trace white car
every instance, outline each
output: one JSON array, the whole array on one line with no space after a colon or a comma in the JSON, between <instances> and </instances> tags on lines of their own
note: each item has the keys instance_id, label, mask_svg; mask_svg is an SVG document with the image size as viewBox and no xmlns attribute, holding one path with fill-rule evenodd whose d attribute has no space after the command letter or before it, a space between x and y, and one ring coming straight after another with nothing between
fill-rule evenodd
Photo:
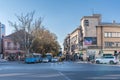
<instances>
[{"instance_id":1,"label":"white car","mask_svg":"<svg viewBox=\"0 0 120 80\"><path fill-rule=\"evenodd\" d=\"M104 56L100 58L96 58L95 61L97 64L103 63L116 64L119 62L118 58L117 60L115 56Z\"/></svg>"},{"instance_id":2,"label":"white car","mask_svg":"<svg viewBox=\"0 0 120 80\"><path fill-rule=\"evenodd\" d=\"M42 62L48 63L46 62L49 62L48 58L44 58L43 57Z\"/></svg>"},{"instance_id":3,"label":"white car","mask_svg":"<svg viewBox=\"0 0 120 80\"><path fill-rule=\"evenodd\" d=\"M52 58L52 60L50 61L54 62L58 62L60 60L57 58Z\"/></svg>"}]
</instances>

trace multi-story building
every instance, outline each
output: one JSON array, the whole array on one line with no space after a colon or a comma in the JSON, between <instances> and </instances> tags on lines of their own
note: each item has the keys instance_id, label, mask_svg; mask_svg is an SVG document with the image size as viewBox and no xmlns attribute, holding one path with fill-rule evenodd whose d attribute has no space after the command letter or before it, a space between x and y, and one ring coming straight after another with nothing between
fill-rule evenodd
<instances>
[{"instance_id":1,"label":"multi-story building","mask_svg":"<svg viewBox=\"0 0 120 80\"><path fill-rule=\"evenodd\" d=\"M1 39L4 35L5 37L5 25L0 22L0 37Z\"/></svg>"},{"instance_id":2,"label":"multi-story building","mask_svg":"<svg viewBox=\"0 0 120 80\"><path fill-rule=\"evenodd\" d=\"M64 40L64 45L63 43L64 47L64 54L66 54L66 60L69 60L70 58L70 34L68 34L66 38Z\"/></svg>"},{"instance_id":3,"label":"multi-story building","mask_svg":"<svg viewBox=\"0 0 120 80\"><path fill-rule=\"evenodd\" d=\"M4 57L3 56L2 47L3 49L2 45L3 45L2 41L3 43L3 38L5 35L5 25L0 22L0 58Z\"/></svg>"},{"instance_id":4,"label":"multi-story building","mask_svg":"<svg viewBox=\"0 0 120 80\"><path fill-rule=\"evenodd\" d=\"M97 46L99 46L101 50L105 53L109 53L114 54L115 51L120 52L120 24L119 23L115 23L115 21L112 22L114 23L103 23L97 26L96 27L97 32L96 30L97 34Z\"/></svg>"},{"instance_id":5,"label":"multi-story building","mask_svg":"<svg viewBox=\"0 0 120 80\"><path fill-rule=\"evenodd\" d=\"M91 57L93 58L97 56L100 56L102 52L103 53L105 54L107 53L112 54L120 52L120 25L119 23L115 23L115 21L112 22L114 23L105 23L101 22L101 15L99 14L94 14L91 16L84 16L81 20L80 28L75 29L69 36L70 43L69 46L70 50L68 51L72 53L70 54L76 53L80 53L81 50L84 57Z\"/></svg>"},{"instance_id":6,"label":"multi-story building","mask_svg":"<svg viewBox=\"0 0 120 80\"><path fill-rule=\"evenodd\" d=\"M25 55L25 53L23 49L21 47L19 43L14 41L12 37L15 36L13 35L17 33L12 33L14 34L11 34L7 36L4 37L2 43L2 48L3 56L5 59L14 60L18 60L18 58L19 58L23 59Z\"/></svg>"},{"instance_id":7,"label":"multi-story building","mask_svg":"<svg viewBox=\"0 0 120 80\"><path fill-rule=\"evenodd\" d=\"M97 40L96 42L97 38L96 31L96 26L100 24L101 22L101 15L99 14L94 14L91 16L84 16L81 20L81 25L83 37L84 42L83 40L83 48L88 48L88 46L93 46L97 45Z\"/></svg>"},{"instance_id":8,"label":"multi-story building","mask_svg":"<svg viewBox=\"0 0 120 80\"><path fill-rule=\"evenodd\" d=\"M96 50L97 44L97 36L96 32L97 34L96 30L96 26L100 24L101 24L101 15L99 14L94 14L91 16L84 16L81 20L81 25L82 31L83 37L82 35L83 40L82 42L83 48L82 46L83 50L82 50L85 57L90 57L88 56L94 57L97 52L98 54L98 50Z\"/></svg>"},{"instance_id":9,"label":"multi-story building","mask_svg":"<svg viewBox=\"0 0 120 80\"><path fill-rule=\"evenodd\" d=\"M64 45L63 43L64 47L64 50L66 54L69 54L70 52L70 34L68 34L64 41Z\"/></svg>"},{"instance_id":10,"label":"multi-story building","mask_svg":"<svg viewBox=\"0 0 120 80\"><path fill-rule=\"evenodd\" d=\"M70 50L71 54L78 53L80 48L80 43L79 45L80 37L80 28L78 28L74 30L70 35Z\"/></svg>"},{"instance_id":11,"label":"multi-story building","mask_svg":"<svg viewBox=\"0 0 120 80\"><path fill-rule=\"evenodd\" d=\"M77 28L65 38L64 43L64 50L66 53L66 55L73 55L73 57L76 53L80 53L80 51L82 48L82 39L81 28L79 27Z\"/></svg>"}]
</instances>

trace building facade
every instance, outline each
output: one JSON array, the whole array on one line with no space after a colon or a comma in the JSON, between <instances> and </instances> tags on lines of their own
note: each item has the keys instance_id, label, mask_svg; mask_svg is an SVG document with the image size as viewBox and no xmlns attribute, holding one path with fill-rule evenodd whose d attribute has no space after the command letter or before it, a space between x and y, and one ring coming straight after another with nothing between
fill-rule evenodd
<instances>
[{"instance_id":1,"label":"building facade","mask_svg":"<svg viewBox=\"0 0 120 80\"><path fill-rule=\"evenodd\" d=\"M96 26L96 31L97 29L96 33L97 31L97 46L99 46L104 53L110 53L114 55L114 53L115 51L120 52L120 24L116 23L105 23L107 24L103 24Z\"/></svg>"},{"instance_id":2,"label":"building facade","mask_svg":"<svg viewBox=\"0 0 120 80\"><path fill-rule=\"evenodd\" d=\"M17 42L13 42L15 41L11 38L12 36L13 35L8 35L10 36L7 36L3 38L3 42L1 43L3 43L3 47L2 50L4 59L10 60L14 61L12 60L17 60L22 59L20 60L24 59L25 55L25 54L24 50L22 50L19 43Z\"/></svg>"},{"instance_id":3,"label":"building facade","mask_svg":"<svg viewBox=\"0 0 120 80\"><path fill-rule=\"evenodd\" d=\"M79 43L80 39L80 28L78 28L74 30L70 35L70 52L71 54L78 53L79 53L80 45Z\"/></svg>"},{"instance_id":4,"label":"building facade","mask_svg":"<svg viewBox=\"0 0 120 80\"><path fill-rule=\"evenodd\" d=\"M68 34L69 35L65 38L64 43L64 50L67 56L68 57L72 59L73 58L78 55L76 54L79 54L81 49L83 48L81 48L82 46L82 41L81 43L82 39L81 28L79 27L75 29L72 33Z\"/></svg>"},{"instance_id":5,"label":"building facade","mask_svg":"<svg viewBox=\"0 0 120 80\"><path fill-rule=\"evenodd\" d=\"M1 45L3 45L2 41L3 43L3 38L5 35L5 25L0 22L0 58L3 58L3 46Z\"/></svg>"},{"instance_id":6,"label":"building facade","mask_svg":"<svg viewBox=\"0 0 120 80\"><path fill-rule=\"evenodd\" d=\"M83 40L83 48L87 48L88 46L92 46L97 45L97 42L96 41L92 42L93 39L94 41L97 37L96 32L96 26L100 24L101 22L101 15L99 14L94 14L91 16L84 16L81 20L81 25L84 42Z\"/></svg>"},{"instance_id":7,"label":"building facade","mask_svg":"<svg viewBox=\"0 0 120 80\"><path fill-rule=\"evenodd\" d=\"M82 53L85 60L88 58L93 59L96 57L101 56L103 56L105 54L110 54L114 55L116 53L120 53L120 25L119 23L115 23L115 21L114 21L111 23L105 23L101 22L101 15L99 14L94 14L91 16L85 16L81 19L80 23L81 22L79 29L78 28L73 31L69 36L70 43L69 46L70 50L68 51L72 53L70 54L78 53Z\"/></svg>"},{"instance_id":8,"label":"building facade","mask_svg":"<svg viewBox=\"0 0 120 80\"><path fill-rule=\"evenodd\" d=\"M64 52L65 54L69 54L70 52L70 34L68 34L66 38L64 40L64 45L63 43L64 47Z\"/></svg>"}]
</instances>

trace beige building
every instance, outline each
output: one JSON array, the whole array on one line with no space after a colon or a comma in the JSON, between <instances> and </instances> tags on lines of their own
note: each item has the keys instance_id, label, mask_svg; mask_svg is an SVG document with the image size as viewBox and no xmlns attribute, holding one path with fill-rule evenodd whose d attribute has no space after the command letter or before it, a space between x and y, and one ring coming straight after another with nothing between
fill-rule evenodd
<instances>
[{"instance_id":1,"label":"beige building","mask_svg":"<svg viewBox=\"0 0 120 80\"><path fill-rule=\"evenodd\" d=\"M72 33L68 34L69 35L65 38L64 43L64 50L67 56L67 59L69 56L69 59L73 59L74 56L77 55L79 56L80 50L82 50L82 39L81 28L79 27L75 29Z\"/></svg>"},{"instance_id":2,"label":"beige building","mask_svg":"<svg viewBox=\"0 0 120 80\"><path fill-rule=\"evenodd\" d=\"M115 51L119 52L120 50L120 24L114 23L108 23L110 24L106 23L108 24L103 24L96 26L96 31L97 29L96 33L97 31L97 47L98 45L101 49L101 51L102 49L104 53L109 53L114 54Z\"/></svg>"},{"instance_id":3,"label":"beige building","mask_svg":"<svg viewBox=\"0 0 120 80\"><path fill-rule=\"evenodd\" d=\"M80 28L78 28L74 30L70 35L70 52L71 54L75 53L79 53L80 45L79 40L80 42L80 35L81 37L80 32Z\"/></svg>"},{"instance_id":4,"label":"beige building","mask_svg":"<svg viewBox=\"0 0 120 80\"><path fill-rule=\"evenodd\" d=\"M64 40L64 45L63 43L64 47L64 54L69 54L70 52L70 34L68 34L66 38Z\"/></svg>"},{"instance_id":5,"label":"beige building","mask_svg":"<svg viewBox=\"0 0 120 80\"><path fill-rule=\"evenodd\" d=\"M78 53L82 53L85 60L88 57L94 58L100 56L102 56L104 54L110 54L114 55L115 52L120 52L120 24L114 22L116 21L113 21L113 23L105 23L101 22L101 15L99 14L94 14L91 16L85 16L81 19L81 23L79 28L75 29L71 34L68 35L70 36L66 38L69 38L69 50L70 54Z\"/></svg>"},{"instance_id":6,"label":"beige building","mask_svg":"<svg viewBox=\"0 0 120 80\"><path fill-rule=\"evenodd\" d=\"M99 14L94 14L91 16L84 16L81 20L81 25L83 37L84 42L83 40L83 48L88 48L88 46L93 46L94 45L95 46L97 42L95 43L90 42L89 38L90 39L95 39L97 37L96 32L96 26L100 24L101 22L101 15Z\"/></svg>"}]
</instances>

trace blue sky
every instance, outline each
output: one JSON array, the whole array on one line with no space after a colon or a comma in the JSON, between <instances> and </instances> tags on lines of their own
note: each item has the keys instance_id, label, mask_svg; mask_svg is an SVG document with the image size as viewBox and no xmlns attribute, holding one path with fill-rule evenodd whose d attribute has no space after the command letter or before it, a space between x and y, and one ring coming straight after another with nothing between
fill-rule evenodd
<instances>
[{"instance_id":1,"label":"blue sky","mask_svg":"<svg viewBox=\"0 0 120 80\"><path fill-rule=\"evenodd\" d=\"M36 11L35 16L35 18L42 17L44 18L43 23L44 26L52 32L56 34L58 38L59 43L62 45L65 37L66 37L68 33L70 33L76 28L80 25L80 19L84 16L92 15L93 12L96 13L102 14L102 21L105 22L111 22L114 20L119 23L120 21L120 0L0 0L0 21L4 24L6 25L6 33L7 35L13 32L13 27L12 29L8 22L9 21L13 21L13 22L17 20L15 16L15 14L19 15L22 13L26 14L24 13L30 12L35 10Z\"/></svg>"}]
</instances>

